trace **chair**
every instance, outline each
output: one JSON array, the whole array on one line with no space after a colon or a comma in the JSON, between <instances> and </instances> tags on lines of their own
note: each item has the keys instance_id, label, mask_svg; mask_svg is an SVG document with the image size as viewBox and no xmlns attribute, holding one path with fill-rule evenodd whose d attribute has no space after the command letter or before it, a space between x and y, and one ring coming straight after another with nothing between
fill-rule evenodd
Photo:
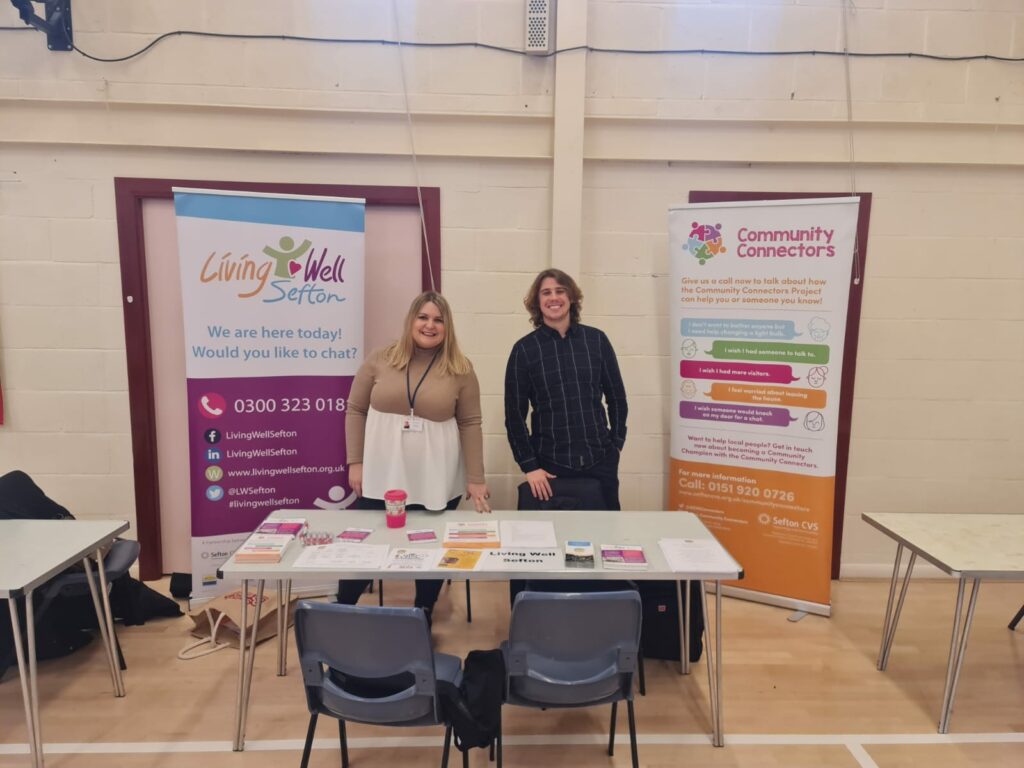
<instances>
[{"instance_id":1,"label":"chair","mask_svg":"<svg viewBox=\"0 0 1024 768\"><path fill-rule=\"evenodd\" d=\"M640 596L634 591L579 593L543 593L527 591L518 595L513 609L508 640L503 646L507 673L505 701L509 704L540 709L612 705L608 754L613 755L617 702L624 700L627 704L633 768L638 766L632 680L637 666L642 614Z\"/></svg>"},{"instance_id":2,"label":"chair","mask_svg":"<svg viewBox=\"0 0 1024 768\"><path fill-rule=\"evenodd\" d=\"M325 714L338 719L343 768L349 765L345 721L392 726L419 726L443 723L435 681L444 680L457 686L461 680L461 661L457 656L432 652L429 628L423 610L415 608L385 608L299 601L294 618L295 636L310 717L301 765L307 767L318 715ZM447 766L451 737L451 726L446 726L441 768Z\"/></svg>"},{"instance_id":3,"label":"chair","mask_svg":"<svg viewBox=\"0 0 1024 768\"><path fill-rule=\"evenodd\" d=\"M1024 604L1020 609L1011 621L1007 628L1015 631L1017 626L1024 617Z\"/></svg>"}]
</instances>

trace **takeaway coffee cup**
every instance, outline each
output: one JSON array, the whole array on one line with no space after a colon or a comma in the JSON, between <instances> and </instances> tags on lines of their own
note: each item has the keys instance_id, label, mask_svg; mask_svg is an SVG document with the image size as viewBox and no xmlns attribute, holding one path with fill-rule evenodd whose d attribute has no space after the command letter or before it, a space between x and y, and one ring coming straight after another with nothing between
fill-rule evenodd
<instances>
[{"instance_id":1,"label":"takeaway coffee cup","mask_svg":"<svg viewBox=\"0 0 1024 768\"><path fill-rule=\"evenodd\" d=\"M386 523L388 528L401 528L405 526L406 522L406 508L407 494L404 490L398 489L385 491L384 497L386 512Z\"/></svg>"}]
</instances>

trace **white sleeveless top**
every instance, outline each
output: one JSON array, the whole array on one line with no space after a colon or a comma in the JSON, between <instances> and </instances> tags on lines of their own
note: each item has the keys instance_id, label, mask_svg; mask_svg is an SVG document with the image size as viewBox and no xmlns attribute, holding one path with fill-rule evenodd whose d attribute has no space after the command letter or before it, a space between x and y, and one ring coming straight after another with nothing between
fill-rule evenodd
<instances>
[{"instance_id":1,"label":"white sleeveless top","mask_svg":"<svg viewBox=\"0 0 1024 768\"><path fill-rule=\"evenodd\" d=\"M394 489L406 490L408 496L407 504L420 504L430 510L443 510L452 499L465 493L465 476L457 421L454 417L440 422L423 419L423 432L402 432L402 426L407 416L378 411L371 406L367 411L363 457L363 497L382 500L386 491Z\"/></svg>"}]
</instances>

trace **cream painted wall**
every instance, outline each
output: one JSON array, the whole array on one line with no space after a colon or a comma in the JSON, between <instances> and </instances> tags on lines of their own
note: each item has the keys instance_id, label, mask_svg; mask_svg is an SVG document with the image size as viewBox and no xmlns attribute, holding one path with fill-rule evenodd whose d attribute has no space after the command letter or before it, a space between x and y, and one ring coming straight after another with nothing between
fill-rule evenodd
<instances>
[{"instance_id":1,"label":"cream painted wall","mask_svg":"<svg viewBox=\"0 0 1024 768\"><path fill-rule=\"evenodd\" d=\"M529 330L520 301L533 272L548 265L579 264L587 318L608 331L624 365L632 412L622 474L624 506L655 509L663 504L666 448L667 245L665 208L694 189L845 190L851 186L844 64L842 58L586 54L586 66L556 74L557 61L475 49L430 49L175 37L130 62L107 64L49 51L38 33L0 31L0 368L8 419L0 431L0 469L22 467L80 516L132 515L132 468L112 178L135 176L413 185L400 65L404 63L422 184L442 188L443 286L456 308L460 335L480 374L484 398L486 464L497 503L511 506L518 475L504 439L501 399L504 361L511 342ZM1022 511L1024 469L1024 63L946 62L896 58L851 61L857 189L875 193L856 391L843 572L882 573L892 548L858 521L863 510ZM842 37L841 0L589 1L582 16L590 46L610 48L708 48L746 50L839 49ZM392 3L382 0L223 0L213 5L193 0L74 0L76 43L91 54L114 57L134 50L173 29L393 39ZM848 25L851 50L1024 56L1024 9L1019 0L858 0ZM395 0L405 40L482 42L521 48L524 0ZM579 253L565 219L574 209L583 215ZM564 184L576 172L570 152L582 149L582 187ZM10 5L0 7L0 26L20 25ZM582 101L585 119L563 113ZM552 229L561 245L552 260Z\"/></svg>"}]
</instances>

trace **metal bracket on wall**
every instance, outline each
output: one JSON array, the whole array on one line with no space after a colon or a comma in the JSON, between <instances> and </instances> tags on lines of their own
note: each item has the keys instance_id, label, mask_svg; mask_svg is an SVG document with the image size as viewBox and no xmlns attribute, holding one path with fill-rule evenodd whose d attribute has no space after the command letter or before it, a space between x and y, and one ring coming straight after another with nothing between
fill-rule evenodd
<instances>
[{"instance_id":1,"label":"metal bracket on wall","mask_svg":"<svg viewBox=\"0 0 1024 768\"><path fill-rule=\"evenodd\" d=\"M54 51L73 51L73 32L71 8L71 0L11 0L12 5L18 10L19 16L24 23L46 34L48 49ZM45 18L35 14L33 2L43 5Z\"/></svg>"}]
</instances>

